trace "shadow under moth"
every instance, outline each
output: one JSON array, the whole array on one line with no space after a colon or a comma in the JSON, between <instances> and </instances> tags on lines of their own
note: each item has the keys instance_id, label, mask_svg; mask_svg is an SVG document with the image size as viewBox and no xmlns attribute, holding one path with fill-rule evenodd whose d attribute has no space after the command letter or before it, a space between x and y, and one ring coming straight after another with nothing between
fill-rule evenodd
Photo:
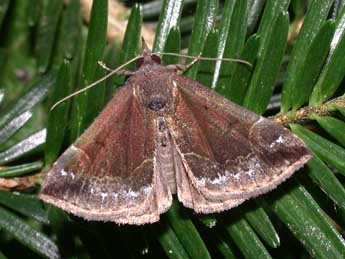
<instances>
[{"instance_id":1,"label":"shadow under moth","mask_svg":"<svg viewBox=\"0 0 345 259\"><path fill-rule=\"evenodd\" d=\"M172 195L177 193L177 198L182 204L198 213L211 213L224 211L239 205L248 199L270 191L304 165L311 157L310 153L303 142L286 128L241 107L224 98L212 90L189 78L177 74L176 70L160 65L160 59L144 47L142 56L138 61L138 67L123 85L88 129L65 151L48 172L41 190L40 198L45 201L88 220L111 221L121 224L144 224L158 221L160 215L168 210L172 202Z\"/></svg>"}]
</instances>

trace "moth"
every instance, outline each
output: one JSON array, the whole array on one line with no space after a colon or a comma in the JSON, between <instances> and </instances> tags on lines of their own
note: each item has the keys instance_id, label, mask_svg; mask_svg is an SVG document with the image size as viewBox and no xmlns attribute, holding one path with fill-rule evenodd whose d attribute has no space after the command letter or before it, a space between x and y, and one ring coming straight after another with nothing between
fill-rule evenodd
<instances>
[{"instance_id":1,"label":"moth","mask_svg":"<svg viewBox=\"0 0 345 259\"><path fill-rule=\"evenodd\" d=\"M65 151L48 172L40 192L40 199L88 220L111 221L120 224L142 224L157 222L161 214L167 211L171 205L174 193L182 204L198 213L210 213L219 212L233 208L247 200L272 190L305 164L311 157L306 145L286 128L241 107L222 97L212 90L191 79L178 74L176 70L162 65L158 56L152 55L148 48L144 48L142 56L138 61L137 69L127 80L88 129Z\"/></svg>"}]
</instances>

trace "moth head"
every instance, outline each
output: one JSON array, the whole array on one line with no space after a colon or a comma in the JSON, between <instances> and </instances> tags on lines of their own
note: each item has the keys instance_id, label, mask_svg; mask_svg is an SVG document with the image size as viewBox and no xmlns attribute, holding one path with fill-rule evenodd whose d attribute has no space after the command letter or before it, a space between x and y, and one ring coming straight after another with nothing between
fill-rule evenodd
<instances>
[{"instance_id":1,"label":"moth head","mask_svg":"<svg viewBox=\"0 0 345 259\"><path fill-rule=\"evenodd\" d=\"M161 64L161 60L159 56L155 55L151 55L151 53L150 53L146 55L143 52L143 57L142 57L137 60L137 65L136 63L137 69L144 65L148 65Z\"/></svg>"},{"instance_id":2,"label":"moth head","mask_svg":"<svg viewBox=\"0 0 345 259\"><path fill-rule=\"evenodd\" d=\"M148 65L161 64L161 60L159 56L153 54L147 45L144 39L142 37L142 57L137 60L137 68L139 68L144 65Z\"/></svg>"}]
</instances>

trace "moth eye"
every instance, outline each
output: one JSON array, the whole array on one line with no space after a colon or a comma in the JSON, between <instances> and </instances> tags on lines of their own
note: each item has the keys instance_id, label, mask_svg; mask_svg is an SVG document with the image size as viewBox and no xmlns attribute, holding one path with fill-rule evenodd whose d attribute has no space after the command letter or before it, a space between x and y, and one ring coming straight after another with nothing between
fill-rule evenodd
<instances>
[{"instance_id":1,"label":"moth eye","mask_svg":"<svg viewBox=\"0 0 345 259\"><path fill-rule=\"evenodd\" d=\"M153 97L149 103L148 107L152 110L154 111L158 111L162 109L166 104L166 99L165 99L161 97Z\"/></svg>"},{"instance_id":2,"label":"moth eye","mask_svg":"<svg viewBox=\"0 0 345 259\"><path fill-rule=\"evenodd\" d=\"M159 64L161 64L161 60L159 56L155 55L151 55L152 60L156 63Z\"/></svg>"},{"instance_id":3,"label":"moth eye","mask_svg":"<svg viewBox=\"0 0 345 259\"><path fill-rule=\"evenodd\" d=\"M142 58L139 58L136 63L136 67L138 68L143 65L144 61L144 60L143 56Z\"/></svg>"},{"instance_id":4,"label":"moth eye","mask_svg":"<svg viewBox=\"0 0 345 259\"><path fill-rule=\"evenodd\" d=\"M136 63L137 68L141 67L144 63L148 64L149 63L153 64L151 63L161 64L161 60L159 56L155 55L150 55L152 56L147 56L139 58Z\"/></svg>"}]
</instances>

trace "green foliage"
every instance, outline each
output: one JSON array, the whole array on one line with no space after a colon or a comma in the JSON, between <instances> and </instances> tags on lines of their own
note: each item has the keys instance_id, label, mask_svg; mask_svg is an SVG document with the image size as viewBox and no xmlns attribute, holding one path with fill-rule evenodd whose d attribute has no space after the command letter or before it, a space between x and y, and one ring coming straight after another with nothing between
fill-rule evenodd
<instances>
[{"instance_id":1,"label":"green foliage","mask_svg":"<svg viewBox=\"0 0 345 259\"><path fill-rule=\"evenodd\" d=\"M307 253L314 258L345 258L344 226L345 219L345 100L343 79L345 74L345 62L343 56L345 45L345 1L323 1L281 0L272 1L254 0L197 1L185 0L146 1L143 5L133 5L122 47L118 52L114 42L106 42L108 0L94 0L89 25L83 24L80 15L80 1L46 0L27 1L23 0L2 0L0 4L0 165L0 188L27 178L36 180L34 184L24 185L24 189L0 190L0 258L113 258L117 257L176 258L238 258L305 257ZM153 51L178 52L188 47L187 54L223 58L241 58L250 62L252 67L238 63L200 61L190 68L187 75L198 80L231 100L260 114L269 115L278 113L290 122L290 129L303 139L313 153L311 161L293 177L274 191L224 213L212 215L198 215L183 207L176 200L170 210L162 216L159 223L140 227L114 225L109 223L87 222L41 202L37 197L42 177L38 172L47 170L65 148L73 142L94 119L110 97L125 81L125 77L117 76L49 111L51 105L72 92L99 79L105 72L96 62L111 59L112 64L122 64L137 55L140 49L140 30L144 19L158 21ZM288 32L293 33L302 18L305 22L295 40L288 38ZM163 56L164 64L178 63L179 58ZM127 68L135 70L135 63Z\"/></svg>"}]
</instances>

